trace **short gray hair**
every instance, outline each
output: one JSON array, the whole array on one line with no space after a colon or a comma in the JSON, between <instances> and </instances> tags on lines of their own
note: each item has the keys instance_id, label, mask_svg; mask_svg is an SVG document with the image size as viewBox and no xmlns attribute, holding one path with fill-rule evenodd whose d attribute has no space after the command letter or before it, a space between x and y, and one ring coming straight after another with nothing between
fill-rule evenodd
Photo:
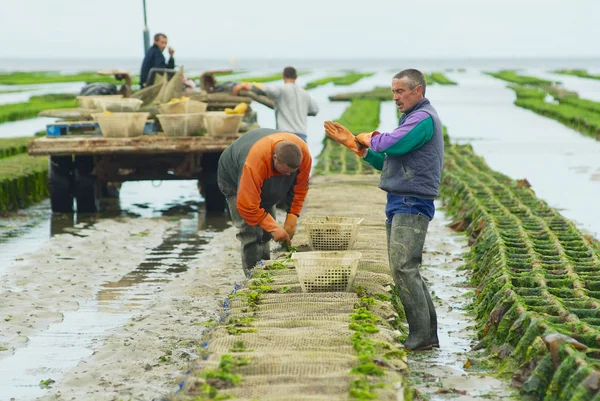
<instances>
[{"instance_id":1,"label":"short gray hair","mask_svg":"<svg viewBox=\"0 0 600 401\"><path fill-rule=\"evenodd\" d=\"M423 73L418 70L414 69L406 69L394 75L393 79L401 79L406 78L406 82L410 89L413 90L418 86L422 86L423 90L423 96L425 96L426 88L426 81Z\"/></svg>"},{"instance_id":2,"label":"short gray hair","mask_svg":"<svg viewBox=\"0 0 600 401\"><path fill-rule=\"evenodd\" d=\"M274 153L277 157L278 160L290 168L295 169L299 168L302 161L302 151L299 146L294 143L290 141L282 141L277 143L274 149Z\"/></svg>"}]
</instances>

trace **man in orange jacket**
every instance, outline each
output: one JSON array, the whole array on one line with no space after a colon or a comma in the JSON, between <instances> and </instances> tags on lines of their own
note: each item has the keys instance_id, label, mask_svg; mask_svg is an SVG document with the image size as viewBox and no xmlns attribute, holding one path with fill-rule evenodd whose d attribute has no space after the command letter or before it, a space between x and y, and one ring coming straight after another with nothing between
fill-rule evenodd
<instances>
[{"instance_id":1,"label":"man in orange jacket","mask_svg":"<svg viewBox=\"0 0 600 401\"><path fill-rule=\"evenodd\" d=\"M233 224L238 228L237 238L241 241L243 270L249 276L256 263L262 259L270 259L269 241L273 239L278 242L289 245L295 233L297 221L307 193L312 160L306 143L295 134L263 128L249 131L239 138L224 151L219 159L218 174L218 186L226 198ZM285 222L282 228L275 220L275 205L283 200L289 205Z\"/></svg>"}]
</instances>

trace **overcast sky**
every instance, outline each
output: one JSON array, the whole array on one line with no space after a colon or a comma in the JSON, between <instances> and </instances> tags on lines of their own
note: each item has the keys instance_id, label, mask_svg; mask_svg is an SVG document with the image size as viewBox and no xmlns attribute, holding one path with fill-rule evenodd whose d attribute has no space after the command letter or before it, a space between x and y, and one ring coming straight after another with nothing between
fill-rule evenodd
<instances>
[{"instance_id":1,"label":"overcast sky","mask_svg":"<svg viewBox=\"0 0 600 401\"><path fill-rule=\"evenodd\" d=\"M166 33L178 56L190 59L223 58L372 58L553 57L600 57L600 0L410 0L295 0L147 0L148 26L152 35L158 32ZM143 53L143 0L1 0L0 31L4 39L2 57L115 58L141 58Z\"/></svg>"}]
</instances>

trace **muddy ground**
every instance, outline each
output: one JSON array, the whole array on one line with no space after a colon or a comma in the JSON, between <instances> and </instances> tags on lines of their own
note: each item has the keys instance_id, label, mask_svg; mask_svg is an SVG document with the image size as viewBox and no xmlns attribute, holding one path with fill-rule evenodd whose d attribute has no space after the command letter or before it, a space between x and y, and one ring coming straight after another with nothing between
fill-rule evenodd
<instances>
[{"instance_id":1,"label":"muddy ground","mask_svg":"<svg viewBox=\"0 0 600 401\"><path fill-rule=\"evenodd\" d=\"M175 391L191 361L196 359L202 333L219 316L223 300L244 278L239 263L239 249L234 229L197 229L207 226L202 220L191 224L189 218L123 218L102 220L90 226L80 225L66 233L55 236L35 252L22 255L4 271L0 308L3 312L1 345L8 350L0 352L0 394L19 400L150 400ZM422 394L428 394L431 400L457 397L461 400L506 398L510 391L507 383L462 368L473 340L473 322L464 309L468 299L465 273L457 270L466 250L464 238L444 226L449 222L439 210L428 232L425 259L425 274L435 295L440 319L441 350L410 356L411 380ZM40 382L48 379L56 381L44 389ZM338 181L342 177L327 177Z\"/></svg>"}]
</instances>

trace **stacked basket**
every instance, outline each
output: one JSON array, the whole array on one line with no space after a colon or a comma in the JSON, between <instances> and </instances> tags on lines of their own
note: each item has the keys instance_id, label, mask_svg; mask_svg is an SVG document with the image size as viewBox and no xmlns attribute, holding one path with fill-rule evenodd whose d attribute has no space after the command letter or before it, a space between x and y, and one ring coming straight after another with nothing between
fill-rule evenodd
<instances>
[{"instance_id":1,"label":"stacked basket","mask_svg":"<svg viewBox=\"0 0 600 401\"><path fill-rule=\"evenodd\" d=\"M186 99L160 105L158 108L160 113L157 116L165 136L188 136L197 134L204 130L204 116L208 104L203 102Z\"/></svg>"},{"instance_id":2,"label":"stacked basket","mask_svg":"<svg viewBox=\"0 0 600 401\"><path fill-rule=\"evenodd\" d=\"M292 257L295 263L297 272L303 291L308 292L351 291L361 256L361 252L349 251L355 244L359 226L363 219L347 217L327 217L313 216L305 219L303 225L307 232L310 246L315 251L311 252L294 253Z\"/></svg>"},{"instance_id":3,"label":"stacked basket","mask_svg":"<svg viewBox=\"0 0 600 401\"><path fill-rule=\"evenodd\" d=\"M77 97L82 107L92 107L96 109L97 113L91 114L92 118L98 123L102 135L106 137L134 137L142 135L149 113L143 112L137 112L143 103L140 99L124 98L120 95L106 95L104 96L81 96Z\"/></svg>"}]
</instances>

